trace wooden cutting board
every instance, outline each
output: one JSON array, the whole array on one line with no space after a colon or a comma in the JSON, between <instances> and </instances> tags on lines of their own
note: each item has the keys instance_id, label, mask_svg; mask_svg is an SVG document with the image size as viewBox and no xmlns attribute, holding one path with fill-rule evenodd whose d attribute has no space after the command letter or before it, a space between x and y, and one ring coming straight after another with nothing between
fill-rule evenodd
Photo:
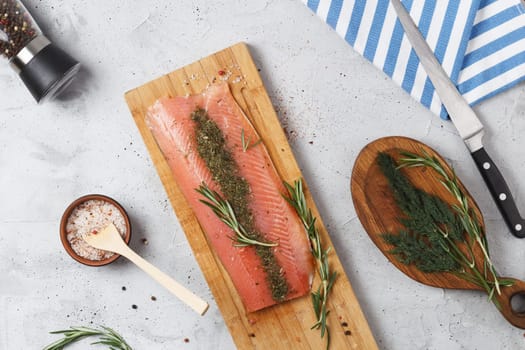
<instances>
[{"instance_id":1,"label":"wooden cutting board","mask_svg":"<svg viewBox=\"0 0 525 350\"><path fill-rule=\"evenodd\" d=\"M301 177L301 173L255 65L245 44L239 43L145 84L126 93L125 98L182 227L237 347L243 349L324 349L326 339L321 339L319 330L311 330L315 317L310 297L307 296L256 312L247 314L229 277L208 242L199 224L173 178L168 165L144 121L146 109L159 98L165 96L177 96L200 93L210 84L227 80L234 97L253 124L264 142L283 181L291 183ZM338 277L329 299L329 325L331 332L331 349L377 349L376 343L334 248L329 257L332 269L338 272ZM316 217L324 245L333 246L305 183L305 192L308 203ZM319 285L317 275L313 287Z\"/></svg>"}]
</instances>

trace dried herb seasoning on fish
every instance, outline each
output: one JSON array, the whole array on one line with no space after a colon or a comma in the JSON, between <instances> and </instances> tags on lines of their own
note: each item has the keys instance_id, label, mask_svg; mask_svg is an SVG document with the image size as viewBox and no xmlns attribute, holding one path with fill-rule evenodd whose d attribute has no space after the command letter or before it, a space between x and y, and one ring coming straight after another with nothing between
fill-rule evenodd
<instances>
[{"instance_id":1,"label":"dried herb seasoning on fish","mask_svg":"<svg viewBox=\"0 0 525 350\"><path fill-rule=\"evenodd\" d=\"M501 293L501 287L512 285L512 281L499 278L490 258L484 233L476 215L470 206L466 195L460 187L454 173L449 174L437 159L422 151L422 156L404 151L398 164L389 154L380 153L377 158L377 162L388 181L397 205L405 216L399 220L405 228L397 233L385 233L382 238L394 247L390 251L401 262L408 265L413 264L420 270L427 273L440 272L449 272L484 289L493 303L500 307L494 295ZM446 190L454 196L456 203L449 205L437 196L425 192L415 187L405 176L400 168L426 167L436 172ZM481 250L483 257L482 267L476 265L474 255L475 248ZM467 249L460 249L462 245Z\"/></svg>"},{"instance_id":2,"label":"dried herb seasoning on fish","mask_svg":"<svg viewBox=\"0 0 525 350\"><path fill-rule=\"evenodd\" d=\"M255 129L233 98L227 84L210 85L202 94L180 97L160 99L148 109L146 121L170 168L177 184L220 260L228 273L247 311L253 312L283 301L303 296L310 291L313 272L313 261L310 251L309 242L299 217L282 195L286 190L263 143L251 143L260 139ZM238 236L231 228L240 225L243 229L239 232L250 240L265 244L251 244L239 247ZM213 195L207 197L195 190L200 188ZM224 219L232 225L226 224Z\"/></svg>"},{"instance_id":3,"label":"dried herb seasoning on fish","mask_svg":"<svg viewBox=\"0 0 525 350\"><path fill-rule=\"evenodd\" d=\"M209 190L206 184L199 186L197 191L202 194L206 200L202 202L212 208L215 214L235 232L234 240L239 244L246 246L253 245L256 252L261 260L263 268L267 275L267 280L271 289L273 299L279 302L285 300L288 290L288 286L280 265L273 253L273 247L278 244L266 243L263 234L256 229L253 214L249 206L251 189L247 181L240 175L237 163L226 145L224 134L215 122L209 118L205 110L197 109L191 116L197 125L196 132L197 150L211 172L213 179L218 185L225 197L225 201L217 192ZM244 137L244 128L241 133Z\"/></svg>"}]
</instances>

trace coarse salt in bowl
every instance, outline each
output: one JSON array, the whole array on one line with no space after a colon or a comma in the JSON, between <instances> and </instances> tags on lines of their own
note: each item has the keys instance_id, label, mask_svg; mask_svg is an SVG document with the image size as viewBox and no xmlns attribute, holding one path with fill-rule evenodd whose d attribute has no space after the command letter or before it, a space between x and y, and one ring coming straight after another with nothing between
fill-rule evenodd
<instances>
[{"instance_id":1,"label":"coarse salt in bowl","mask_svg":"<svg viewBox=\"0 0 525 350\"><path fill-rule=\"evenodd\" d=\"M86 235L99 232L111 223L113 223L127 244L131 236L131 227L128 215L120 204L111 198L103 195L95 194L82 196L70 204L63 214L60 225L60 235L63 246L71 257L81 263L92 266L100 266L108 264L116 260L120 255L115 253L106 251L92 247L82 238Z\"/></svg>"}]
</instances>

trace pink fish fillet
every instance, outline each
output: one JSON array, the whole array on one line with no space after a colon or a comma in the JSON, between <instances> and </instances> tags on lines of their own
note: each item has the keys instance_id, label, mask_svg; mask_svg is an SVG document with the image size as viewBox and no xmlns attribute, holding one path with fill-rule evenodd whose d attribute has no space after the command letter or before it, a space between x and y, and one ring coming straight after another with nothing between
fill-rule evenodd
<instances>
[{"instance_id":1,"label":"pink fish fillet","mask_svg":"<svg viewBox=\"0 0 525 350\"><path fill-rule=\"evenodd\" d=\"M308 238L299 217L282 196L286 191L263 143L254 144L259 138L255 129L234 99L226 83L211 86L201 94L184 97L162 98L156 101L147 112L146 121L166 159L181 191L194 212L207 237L228 273L247 311L252 312L276 304L259 256L255 252L253 247L235 247L231 238L233 234L231 229L217 218L210 208L199 201L204 198L195 190L203 183L220 193L220 187L212 179L212 175L205 162L198 154L196 140L196 124L190 116L198 108L206 109L209 117L218 125L225 137L227 147L238 165L239 175L245 179L250 187L249 206L254 216L254 223L257 230L269 241L279 243L273 248L273 253L287 282L288 290L285 301L305 295L310 291L313 273L313 263ZM251 140L253 147L244 151L241 140L243 131L245 140Z\"/></svg>"}]
</instances>

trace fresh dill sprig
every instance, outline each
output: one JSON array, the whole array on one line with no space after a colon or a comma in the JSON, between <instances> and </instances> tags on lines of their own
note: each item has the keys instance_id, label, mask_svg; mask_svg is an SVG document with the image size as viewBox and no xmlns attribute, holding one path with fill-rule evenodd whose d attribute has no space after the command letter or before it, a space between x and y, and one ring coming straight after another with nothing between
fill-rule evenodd
<instances>
[{"instance_id":1,"label":"fresh dill sprig","mask_svg":"<svg viewBox=\"0 0 525 350\"><path fill-rule=\"evenodd\" d=\"M60 339L45 347L43 350L61 350L66 346L87 337L95 336L99 336L99 341L90 344L98 344L107 345L110 350L132 350L131 346L127 344L125 340L116 332L112 329L107 327L101 326L102 329L97 329L86 327L70 327L70 329L50 332L52 334L60 334L64 335L64 338Z\"/></svg>"},{"instance_id":2,"label":"fresh dill sprig","mask_svg":"<svg viewBox=\"0 0 525 350\"><path fill-rule=\"evenodd\" d=\"M313 215L311 210L307 205L303 189L302 179L294 181L293 186L285 182L284 184L288 192L284 197L296 211L302 222L307 232L309 238L312 254L316 261L321 282L316 291L311 293L312 301L317 320L311 329L320 329L322 339L326 333L327 339L327 344L326 348L328 349L330 344L330 335L327 323L327 317L330 311L327 308L327 302L329 294L333 286L337 276L337 272L331 271L328 256L331 249L323 249L320 234L316 226L316 219Z\"/></svg>"},{"instance_id":3,"label":"fresh dill sprig","mask_svg":"<svg viewBox=\"0 0 525 350\"><path fill-rule=\"evenodd\" d=\"M383 152L378 155L377 161L383 173L387 177L397 204L406 217L399 219L406 229L395 234L387 233L383 235L383 239L395 247L390 251L404 264L413 264L423 272L449 272L484 289L493 303L499 308L499 303L494 297L495 293L501 294L500 286L512 286L512 281L499 278L489 255L488 246L483 230L474 210L470 207L467 196L460 187L457 177L453 171L450 175L436 157L431 156L423 150L421 156L410 152L401 152L402 156L398 166L392 157ZM438 197L427 193L413 186L399 169L413 167L428 167L436 172L442 185L454 196L456 203L449 205ZM477 246L483 254L483 266L477 266L474 252ZM466 249L460 249L461 244Z\"/></svg>"},{"instance_id":4,"label":"fresh dill sprig","mask_svg":"<svg viewBox=\"0 0 525 350\"><path fill-rule=\"evenodd\" d=\"M263 139L258 139L255 143L251 144L250 145L250 140L249 136L246 140L244 128L241 131L241 141L243 152L245 152L249 149L256 146L263 141L261 140Z\"/></svg>"},{"instance_id":5,"label":"fresh dill sprig","mask_svg":"<svg viewBox=\"0 0 525 350\"><path fill-rule=\"evenodd\" d=\"M218 218L234 231L235 236L229 237L235 242L235 245L240 247L254 245L269 247L277 246L279 244L272 242L265 242L252 238L245 229L239 222L231 205L228 200L224 199L220 194L212 190L203 182L196 191L205 197L207 199L200 199L201 202L211 208Z\"/></svg>"}]
</instances>

